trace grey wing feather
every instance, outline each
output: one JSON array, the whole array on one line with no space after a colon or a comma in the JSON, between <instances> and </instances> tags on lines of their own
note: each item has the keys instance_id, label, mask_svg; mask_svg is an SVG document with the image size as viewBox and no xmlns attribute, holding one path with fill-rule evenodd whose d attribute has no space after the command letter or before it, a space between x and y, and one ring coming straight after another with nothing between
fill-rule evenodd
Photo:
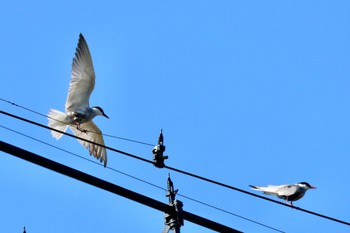
<instances>
[{"instance_id":1,"label":"grey wing feather","mask_svg":"<svg viewBox=\"0 0 350 233\"><path fill-rule=\"evenodd\" d=\"M298 187L294 185L283 185L277 190L277 194L280 196L288 196L292 195L297 191Z\"/></svg>"},{"instance_id":2,"label":"grey wing feather","mask_svg":"<svg viewBox=\"0 0 350 233\"><path fill-rule=\"evenodd\" d=\"M265 194L276 195L278 194L278 189L279 191L280 186L268 185L267 187L263 187L259 186L261 187L258 186L258 190L263 191Z\"/></svg>"},{"instance_id":3,"label":"grey wing feather","mask_svg":"<svg viewBox=\"0 0 350 233\"><path fill-rule=\"evenodd\" d=\"M266 194L275 195L279 195L279 191L285 186L287 185L281 185L277 186L273 185L263 186L256 186L250 185L250 186L252 189L264 192Z\"/></svg>"},{"instance_id":4,"label":"grey wing feather","mask_svg":"<svg viewBox=\"0 0 350 233\"><path fill-rule=\"evenodd\" d=\"M104 140L102 134L102 133L98 127L92 122L94 121L90 121L88 122L80 125L80 126L83 130L87 130L88 132L86 133L79 130L74 126L70 126L71 129L77 137L83 138L87 140L91 141L104 146ZM85 148L89 150L89 153L102 162L104 162L104 166L106 167L107 161L107 155L106 148L101 146L99 146L82 140L78 140Z\"/></svg>"},{"instance_id":5,"label":"grey wing feather","mask_svg":"<svg viewBox=\"0 0 350 233\"><path fill-rule=\"evenodd\" d=\"M89 107L89 99L92 91L93 91L95 83L95 75L92 60L88 46L82 34L80 34L79 39L78 45L76 49L75 57L73 59L71 77L69 88L68 95L65 108L67 113L76 110L84 110Z\"/></svg>"}]
</instances>

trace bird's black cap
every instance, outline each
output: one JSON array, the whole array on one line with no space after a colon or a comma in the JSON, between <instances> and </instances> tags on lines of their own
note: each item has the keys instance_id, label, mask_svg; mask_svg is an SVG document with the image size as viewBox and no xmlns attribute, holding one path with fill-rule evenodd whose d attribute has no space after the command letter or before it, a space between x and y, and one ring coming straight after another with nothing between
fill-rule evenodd
<instances>
[{"instance_id":1,"label":"bird's black cap","mask_svg":"<svg viewBox=\"0 0 350 233\"><path fill-rule=\"evenodd\" d=\"M299 184L303 184L310 188L311 186L309 183L305 182L299 182Z\"/></svg>"},{"instance_id":2,"label":"bird's black cap","mask_svg":"<svg viewBox=\"0 0 350 233\"><path fill-rule=\"evenodd\" d=\"M102 108L98 106L95 106L91 108L95 108L99 110L103 115L104 116L109 119L109 118L104 112Z\"/></svg>"}]
</instances>

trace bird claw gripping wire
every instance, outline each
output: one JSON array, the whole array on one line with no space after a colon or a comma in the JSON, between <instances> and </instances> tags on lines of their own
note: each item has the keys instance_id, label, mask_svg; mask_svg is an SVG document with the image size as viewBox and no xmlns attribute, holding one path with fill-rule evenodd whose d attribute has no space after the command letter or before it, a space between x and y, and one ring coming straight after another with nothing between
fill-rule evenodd
<instances>
[{"instance_id":1,"label":"bird claw gripping wire","mask_svg":"<svg viewBox=\"0 0 350 233\"><path fill-rule=\"evenodd\" d=\"M163 143L164 139L162 132L162 128L158 139L158 145L155 146L152 151L153 155L153 163L156 167L160 168L164 168L165 165L164 162L165 159L168 159L168 156L164 156L163 154L165 150L164 141Z\"/></svg>"},{"instance_id":2,"label":"bird claw gripping wire","mask_svg":"<svg viewBox=\"0 0 350 233\"><path fill-rule=\"evenodd\" d=\"M78 130L86 134L88 134L88 130L82 129L80 128L80 124L77 124L77 128L76 126L77 130Z\"/></svg>"}]
</instances>

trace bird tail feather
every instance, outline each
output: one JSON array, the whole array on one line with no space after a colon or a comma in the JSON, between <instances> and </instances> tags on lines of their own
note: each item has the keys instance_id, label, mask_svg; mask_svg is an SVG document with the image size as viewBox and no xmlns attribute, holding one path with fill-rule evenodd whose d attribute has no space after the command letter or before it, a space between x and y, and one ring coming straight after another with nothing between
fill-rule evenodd
<instances>
[{"instance_id":1,"label":"bird tail feather","mask_svg":"<svg viewBox=\"0 0 350 233\"><path fill-rule=\"evenodd\" d=\"M64 132L66 131L70 123L69 117L63 112L59 111L55 109L50 109L49 113L48 114L48 126L51 128ZM58 140L63 136L63 134L53 130L51 130L51 135Z\"/></svg>"},{"instance_id":2,"label":"bird tail feather","mask_svg":"<svg viewBox=\"0 0 350 233\"><path fill-rule=\"evenodd\" d=\"M259 187L258 186L250 185L249 185L252 189L257 190L259 190Z\"/></svg>"},{"instance_id":3,"label":"bird tail feather","mask_svg":"<svg viewBox=\"0 0 350 233\"><path fill-rule=\"evenodd\" d=\"M278 194L274 191L268 190L269 187L273 187L274 186L270 185L266 187L260 186L248 185L252 188L251 189L263 192L265 194L273 195L278 196Z\"/></svg>"}]
</instances>

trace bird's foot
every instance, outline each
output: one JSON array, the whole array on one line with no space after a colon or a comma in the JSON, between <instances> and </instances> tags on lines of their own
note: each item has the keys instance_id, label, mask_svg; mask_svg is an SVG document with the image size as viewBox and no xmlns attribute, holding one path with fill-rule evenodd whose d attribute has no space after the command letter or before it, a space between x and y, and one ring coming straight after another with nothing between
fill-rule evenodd
<instances>
[{"instance_id":1,"label":"bird's foot","mask_svg":"<svg viewBox=\"0 0 350 233\"><path fill-rule=\"evenodd\" d=\"M88 132L88 130L85 130L80 128L80 123L79 125L78 123L76 128L80 131L87 134Z\"/></svg>"},{"instance_id":2,"label":"bird's foot","mask_svg":"<svg viewBox=\"0 0 350 233\"><path fill-rule=\"evenodd\" d=\"M288 200L286 200L288 205L293 209L294 209L293 202L292 201L288 202Z\"/></svg>"}]
</instances>

